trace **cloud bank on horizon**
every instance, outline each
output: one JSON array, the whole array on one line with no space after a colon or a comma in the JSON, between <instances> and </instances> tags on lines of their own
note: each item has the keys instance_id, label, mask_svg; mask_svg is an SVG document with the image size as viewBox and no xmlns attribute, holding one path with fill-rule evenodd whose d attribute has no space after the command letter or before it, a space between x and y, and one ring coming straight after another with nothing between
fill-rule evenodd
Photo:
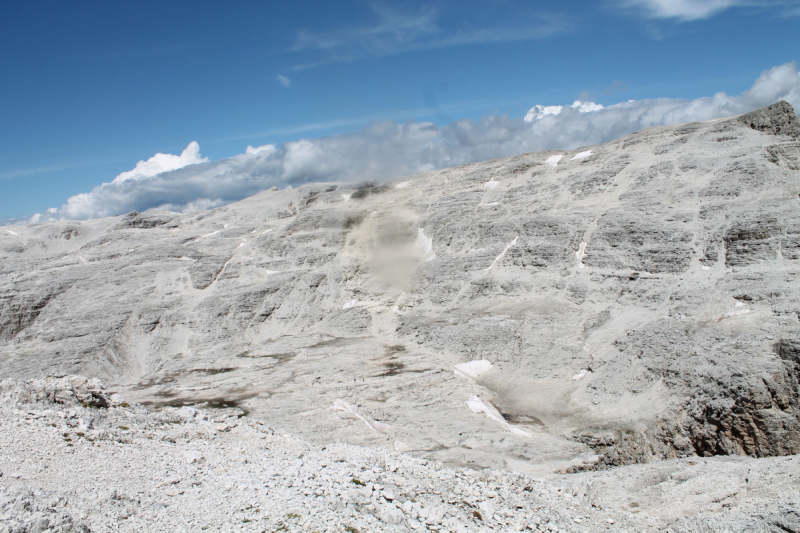
<instances>
[{"instance_id":1,"label":"cloud bank on horizon","mask_svg":"<svg viewBox=\"0 0 800 533\"><path fill-rule=\"evenodd\" d=\"M193 141L179 156L159 153L89 192L70 197L64 205L32 216L28 223L59 219L90 219L156 208L182 212L188 212L216 207L241 199L274 186L283 187L321 181L382 180L450 166L525 153L558 149L566 150L606 142L644 128L706 120L739 114L783 100L800 108L800 76L797 63L792 62L764 71L751 88L736 96L721 93L693 100L671 99L633 100L606 107L588 102L577 102L570 106L534 106L524 118L510 118L506 115L486 115L478 121L462 120L442 126L431 123L399 123L388 121L373 123L356 133L286 143L280 148L273 145L247 148L246 153L217 161L209 161L201 156L199 145Z\"/></svg>"}]
</instances>

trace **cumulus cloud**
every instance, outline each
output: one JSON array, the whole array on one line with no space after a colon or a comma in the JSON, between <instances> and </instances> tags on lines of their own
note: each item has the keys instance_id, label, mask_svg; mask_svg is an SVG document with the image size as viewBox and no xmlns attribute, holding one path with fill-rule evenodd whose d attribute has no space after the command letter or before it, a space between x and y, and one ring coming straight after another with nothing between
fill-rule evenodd
<instances>
[{"instance_id":1,"label":"cumulus cloud","mask_svg":"<svg viewBox=\"0 0 800 533\"><path fill-rule=\"evenodd\" d=\"M557 105L551 106L536 105L529 110L524 118L525 121L530 122L540 119L547 115L558 115L563 110L564 106ZM591 102L583 102L577 99L570 107L577 110L582 113L596 111L603 109L602 105Z\"/></svg>"},{"instance_id":2,"label":"cumulus cloud","mask_svg":"<svg viewBox=\"0 0 800 533\"><path fill-rule=\"evenodd\" d=\"M120 182L133 179L136 180L153 176L165 172L178 169L188 165L195 164L207 161L207 158L201 158L199 144L193 140L179 156L168 154L158 153L146 161L139 161L133 170L121 173L114 180L114 182Z\"/></svg>"},{"instance_id":3,"label":"cumulus cloud","mask_svg":"<svg viewBox=\"0 0 800 533\"><path fill-rule=\"evenodd\" d=\"M98 196L104 190L113 190L117 196L136 188L147 188L155 182L153 178L190 165L195 165L209 161L201 156L199 145L196 141L192 141L183 151L180 155L158 153L145 161L139 161L133 170L121 173L110 183L103 184L89 193L83 193L70 197L60 210L52 208L47 210L44 215L37 214L32 217L32 221L56 218L79 219L93 218L119 213L115 210L113 202L104 207L98 205ZM144 184L139 187L140 182Z\"/></svg>"},{"instance_id":4,"label":"cumulus cloud","mask_svg":"<svg viewBox=\"0 0 800 533\"><path fill-rule=\"evenodd\" d=\"M35 216L37 221L58 218L94 218L153 208L187 211L210 208L241 199L275 185L282 187L317 181L383 179L466 163L536 151L575 148L604 142L647 127L706 120L743 113L785 99L800 109L800 77L796 63L788 63L763 72L750 89L735 97L722 93L692 100L666 99L630 101L605 107L589 102L577 102L569 106L534 106L525 118L512 118L505 115L486 116L477 121L463 120L443 126L427 123L376 122L356 133L290 142L278 147L271 145L247 148L246 153L212 163L200 157L199 148L194 142L179 156L160 154L86 193L73 196L59 209Z\"/></svg>"},{"instance_id":5,"label":"cumulus cloud","mask_svg":"<svg viewBox=\"0 0 800 533\"><path fill-rule=\"evenodd\" d=\"M245 153L249 155L252 155L265 152L272 152L276 151L276 146L273 144L267 144L269 145L264 145L256 147L248 146Z\"/></svg>"}]
</instances>

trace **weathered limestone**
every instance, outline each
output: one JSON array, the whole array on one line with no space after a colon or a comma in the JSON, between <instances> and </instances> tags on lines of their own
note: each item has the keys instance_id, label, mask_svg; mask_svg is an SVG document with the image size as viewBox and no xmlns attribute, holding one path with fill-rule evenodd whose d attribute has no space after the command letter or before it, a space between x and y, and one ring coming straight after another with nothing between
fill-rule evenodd
<instances>
[{"instance_id":1,"label":"weathered limestone","mask_svg":"<svg viewBox=\"0 0 800 533\"><path fill-rule=\"evenodd\" d=\"M190 406L262 417L308 439L394 447L453 464L510 468L539 473L588 470L673 457L742 454L764 456L800 453L800 401L797 347L800 319L800 148L797 118L788 104L782 103L735 118L646 130L603 145L494 160L403 178L403 184L318 184L264 193L225 207L194 214L146 212L99 220L37 224L0 230L0 377L24 378L77 373L103 379L111 389L156 408ZM493 366L477 376L456 375L455 366L472 361L488 361ZM500 422L467 407L473 396L504 419ZM337 400L352 406L359 416L331 409Z\"/></svg>"}]
</instances>

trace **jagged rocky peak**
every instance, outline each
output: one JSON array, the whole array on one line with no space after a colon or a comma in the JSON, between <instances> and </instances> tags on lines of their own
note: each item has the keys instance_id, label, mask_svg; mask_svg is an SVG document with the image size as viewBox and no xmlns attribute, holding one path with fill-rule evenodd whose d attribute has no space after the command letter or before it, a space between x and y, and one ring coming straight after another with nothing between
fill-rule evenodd
<instances>
[{"instance_id":1,"label":"jagged rocky peak","mask_svg":"<svg viewBox=\"0 0 800 533\"><path fill-rule=\"evenodd\" d=\"M767 107L744 114L740 117L740 121L750 127L756 130L777 135L784 135L796 139L800 138L800 121L796 115L792 106L787 101L781 101Z\"/></svg>"},{"instance_id":2,"label":"jagged rocky peak","mask_svg":"<svg viewBox=\"0 0 800 533\"><path fill-rule=\"evenodd\" d=\"M530 154L424 173L381 184L333 183L266 191L238 203L196 214L147 212L81 222L59 222L0 229L0 377L40 378L54 372L101 378L111 390L156 409L188 405L238 415L260 416L308 439L385 446L454 464L511 468L540 472L588 470L673 457L742 454L764 456L800 453L800 372L796 347L800 341L800 150L797 118L789 104L782 102L738 117L645 130L602 145Z\"/></svg>"}]
</instances>

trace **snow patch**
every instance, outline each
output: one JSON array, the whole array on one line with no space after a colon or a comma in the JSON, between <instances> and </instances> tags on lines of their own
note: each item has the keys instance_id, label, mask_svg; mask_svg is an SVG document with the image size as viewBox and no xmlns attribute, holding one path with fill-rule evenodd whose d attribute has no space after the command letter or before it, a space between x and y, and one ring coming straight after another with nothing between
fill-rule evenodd
<instances>
[{"instance_id":1,"label":"snow patch","mask_svg":"<svg viewBox=\"0 0 800 533\"><path fill-rule=\"evenodd\" d=\"M549 106L535 105L529 110L524 118L525 122L533 122L541 119L549 115L558 115L563 111L564 107L559 105L553 106ZM585 102L577 100L569 107L581 113L593 112L603 109L602 105L591 102Z\"/></svg>"},{"instance_id":2,"label":"snow patch","mask_svg":"<svg viewBox=\"0 0 800 533\"><path fill-rule=\"evenodd\" d=\"M189 244L200 241L201 239L212 236L217 234L222 230L218 230L211 233L203 235L191 241L186 242L184 245Z\"/></svg>"},{"instance_id":3,"label":"snow patch","mask_svg":"<svg viewBox=\"0 0 800 533\"><path fill-rule=\"evenodd\" d=\"M354 299L345 303L342 308L342 310L346 310L356 306L358 302L358 301Z\"/></svg>"},{"instance_id":4,"label":"snow patch","mask_svg":"<svg viewBox=\"0 0 800 533\"><path fill-rule=\"evenodd\" d=\"M556 167L560 161L564 157L563 153L558 155L553 155L547 158L546 163L547 164Z\"/></svg>"},{"instance_id":5,"label":"snow patch","mask_svg":"<svg viewBox=\"0 0 800 533\"><path fill-rule=\"evenodd\" d=\"M493 206L500 205L500 202L496 202L498 201L494 202L486 203L481 202L481 203L477 205L480 207L488 207Z\"/></svg>"},{"instance_id":6,"label":"snow patch","mask_svg":"<svg viewBox=\"0 0 800 533\"><path fill-rule=\"evenodd\" d=\"M344 201L349 201L352 195L352 193L350 194L342 194Z\"/></svg>"},{"instance_id":7,"label":"snow patch","mask_svg":"<svg viewBox=\"0 0 800 533\"><path fill-rule=\"evenodd\" d=\"M244 241L240 243L239 248L244 247L246 245L246 241Z\"/></svg>"},{"instance_id":8,"label":"snow patch","mask_svg":"<svg viewBox=\"0 0 800 533\"><path fill-rule=\"evenodd\" d=\"M260 234L262 235L272 231L272 229L268 229L263 232Z\"/></svg>"},{"instance_id":9,"label":"snow patch","mask_svg":"<svg viewBox=\"0 0 800 533\"><path fill-rule=\"evenodd\" d=\"M493 262L485 271L488 271L494 267L496 263L502 259L506 253L512 246L516 245L518 238L518 236L513 239L495 259Z\"/></svg>"},{"instance_id":10,"label":"snow patch","mask_svg":"<svg viewBox=\"0 0 800 533\"><path fill-rule=\"evenodd\" d=\"M462 377L474 378L490 370L494 366L489 360L474 360L472 361L455 365L454 373Z\"/></svg>"},{"instance_id":11,"label":"snow patch","mask_svg":"<svg viewBox=\"0 0 800 533\"><path fill-rule=\"evenodd\" d=\"M7 234L12 235L18 235L17 233L11 230L5 230Z\"/></svg>"},{"instance_id":12,"label":"snow patch","mask_svg":"<svg viewBox=\"0 0 800 533\"><path fill-rule=\"evenodd\" d=\"M558 115L563 110L563 106L558 105L552 106L536 105L529 109L524 118L525 122L531 122L539 120L545 116L550 115Z\"/></svg>"},{"instance_id":13,"label":"snow patch","mask_svg":"<svg viewBox=\"0 0 800 533\"><path fill-rule=\"evenodd\" d=\"M396 184L395 188L400 189L408 187L411 183L410 181L405 181L397 184Z\"/></svg>"},{"instance_id":14,"label":"snow patch","mask_svg":"<svg viewBox=\"0 0 800 533\"><path fill-rule=\"evenodd\" d=\"M581 242L579 249L576 253L576 254L578 261L578 267L581 268L585 268L585 265L583 263L583 259L585 255L585 251L587 244L586 242Z\"/></svg>"},{"instance_id":15,"label":"snow patch","mask_svg":"<svg viewBox=\"0 0 800 533\"><path fill-rule=\"evenodd\" d=\"M594 352L588 344L589 343L585 343L583 349L584 347L584 351L594 359L596 356L595 352Z\"/></svg>"},{"instance_id":16,"label":"snow patch","mask_svg":"<svg viewBox=\"0 0 800 533\"><path fill-rule=\"evenodd\" d=\"M572 379L576 381L580 380L587 376L587 375L592 372L587 369L582 369L581 371L576 374L572 376Z\"/></svg>"},{"instance_id":17,"label":"snow patch","mask_svg":"<svg viewBox=\"0 0 800 533\"><path fill-rule=\"evenodd\" d=\"M430 238L426 237L425 233L423 228L418 228L418 235L416 241L416 245L422 252L423 262L433 261L436 257L436 256L432 249L432 237Z\"/></svg>"},{"instance_id":18,"label":"snow patch","mask_svg":"<svg viewBox=\"0 0 800 533\"><path fill-rule=\"evenodd\" d=\"M741 309L743 310L735 311L731 311L723 315L724 317L728 317L739 316L741 315L750 313L752 311L749 309Z\"/></svg>"},{"instance_id":19,"label":"snow patch","mask_svg":"<svg viewBox=\"0 0 800 533\"><path fill-rule=\"evenodd\" d=\"M495 188L499 185L499 182L494 180L494 177L492 177L489 182L484 183L484 188L494 189Z\"/></svg>"},{"instance_id":20,"label":"snow patch","mask_svg":"<svg viewBox=\"0 0 800 533\"><path fill-rule=\"evenodd\" d=\"M499 423L512 432L519 435L530 437L530 433L527 432L513 426L506 421L501 414L495 407L485 404L477 395L473 395L465 402L473 413L484 413L489 418Z\"/></svg>"},{"instance_id":21,"label":"snow patch","mask_svg":"<svg viewBox=\"0 0 800 533\"><path fill-rule=\"evenodd\" d=\"M588 151L581 152L572 157L571 160L577 160L586 158L591 156L592 154L592 150L588 150Z\"/></svg>"},{"instance_id":22,"label":"snow patch","mask_svg":"<svg viewBox=\"0 0 800 533\"><path fill-rule=\"evenodd\" d=\"M701 265L702 270L705 270L706 271L711 269L711 267L703 265L702 267Z\"/></svg>"},{"instance_id":23,"label":"snow patch","mask_svg":"<svg viewBox=\"0 0 800 533\"><path fill-rule=\"evenodd\" d=\"M195 260L195 259L184 256L183 256L179 258L179 260L184 261L190 261L194 262Z\"/></svg>"},{"instance_id":24,"label":"snow patch","mask_svg":"<svg viewBox=\"0 0 800 533\"><path fill-rule=\"evenodd\" d=\"M341 411L345 413L345 417L350 418L356 418L360 419L371 429L380 433L384 433L392 427L387 424L376 421L360 413L356 407L340 399L334 401L332 408L335 411Z\"/></svg>"}]
</instances>

